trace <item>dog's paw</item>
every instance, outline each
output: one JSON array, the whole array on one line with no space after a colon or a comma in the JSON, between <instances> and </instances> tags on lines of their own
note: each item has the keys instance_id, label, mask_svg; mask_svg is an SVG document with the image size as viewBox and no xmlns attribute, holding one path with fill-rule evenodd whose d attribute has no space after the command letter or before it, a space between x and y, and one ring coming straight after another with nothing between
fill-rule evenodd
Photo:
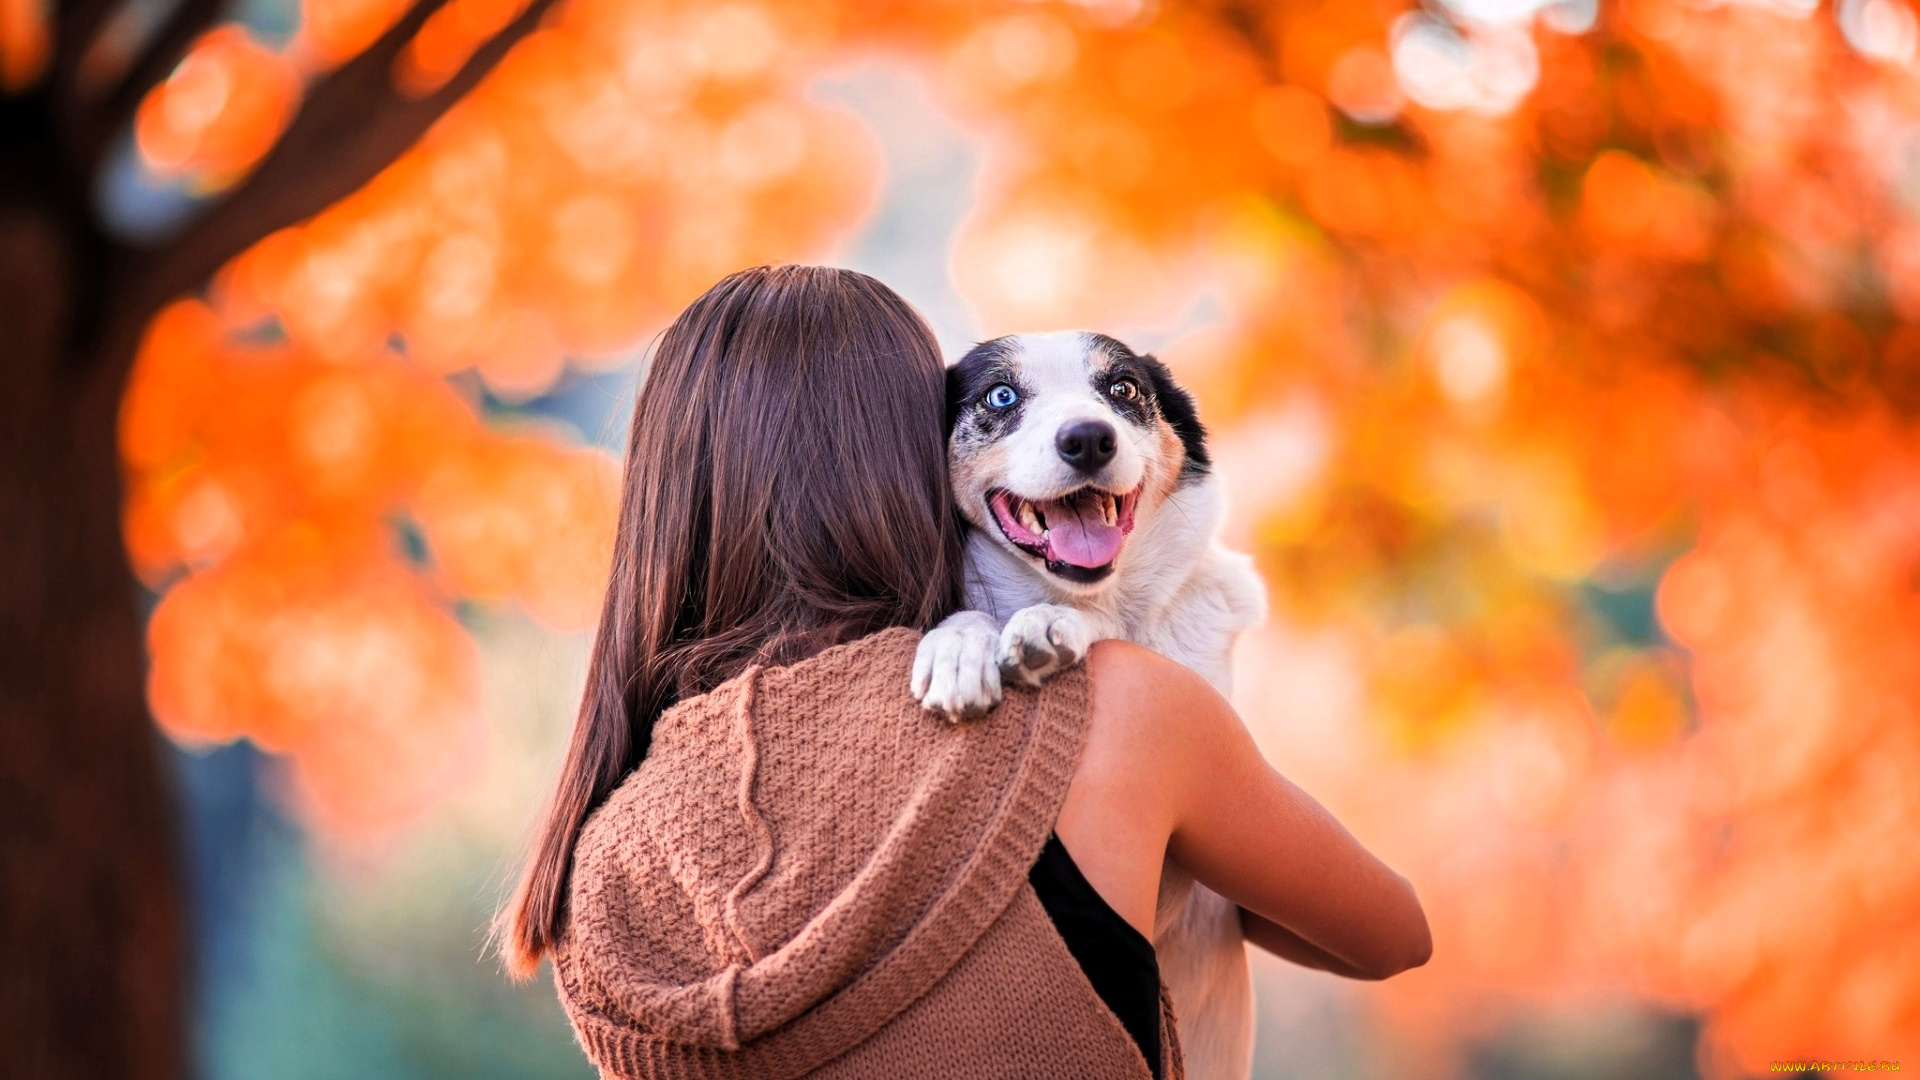
<instances>
[{"instance_id":1,"label":"dog's paw","mask_svg":"<svg viewBox=\"0 0 1920 1080\"><path fill-rule=\"evenodd\" d=\"M979 717L1001 702L1003 688L995 654L1001 637L992 619L980 612L961 612L925 634L918 645L910 689L923 708L953 723Z\"/></svg>"},{"instance_id":2,"label":"dog's paw","mask_svg":"<svg viewBox=\"0 0 1920 1080\"><path fill-rule=\"evenodd\" d=\"M997 657L1001 681L1036 688L1048 678L1077 662L1086 655L1095 636L1091 620L1077 609L1060 605L1040 604L1025 608L1015 613L999 634Z\"/></svg>"}]
</instances>

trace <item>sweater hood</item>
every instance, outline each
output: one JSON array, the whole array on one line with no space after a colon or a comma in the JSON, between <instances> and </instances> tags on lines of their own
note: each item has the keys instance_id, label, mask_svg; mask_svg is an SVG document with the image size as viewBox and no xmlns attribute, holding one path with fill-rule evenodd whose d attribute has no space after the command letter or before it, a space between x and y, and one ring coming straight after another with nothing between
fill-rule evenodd
<instances>
[{"instance_id":1,"label":"sweater hood","mask_svg":"<svg viewBox=\"0 0 1920 1080\"><path fill-rule=\"evenodd\" d=\"M583 826L570 883L568 930L554 956L562 1000L596 1064L622 1077L663 1073L780 1075L803 1073L860 1042L937 983L1010 903L1055 821L1080 750L1086 702L1085 671L1073 669L1042 692L1010 690L1001 708L974 722L951 726L921 711L907 689L918 632L896 628L832 648L791 666L751 669L707 694L679 703L660 717L645 761Z\"/></svg>"}]
</instances>

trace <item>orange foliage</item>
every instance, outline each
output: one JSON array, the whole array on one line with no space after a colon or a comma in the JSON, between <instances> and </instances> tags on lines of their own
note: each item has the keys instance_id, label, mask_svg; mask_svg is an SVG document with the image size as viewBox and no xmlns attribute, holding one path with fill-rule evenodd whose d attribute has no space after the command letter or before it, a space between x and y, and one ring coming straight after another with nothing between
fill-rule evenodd
<instances>
[{"instance_id":1,"label":"orange foliage","mask_svg":"<svg viewBox=\"0 0 1920 1080\"><path fill-rule=\"evenodd\" d=\"M585 627L604 568L613 462L533 433L492 431L440 376L469 369L500 399L538 396L570 364L610 364L713 278L745 263L812 256L861 217L877 162L858 124L807 99L806 80L847 55L879 49L913 56L987 150L980 200L955 245L953 275L991 333L1082 324L1176 337L1160 352L1198 392L1235 499L1235 521L1275 590L1275 626L1251 642L1246 714L1277 758L1416 881L1436 927L1434 965L1382 989L1383 1013L1405 1043L1445 1052L1511 1004L1625 991L1705 1016L1701 1067L1717 1079L1793 1057L1920 1058L1920 892L1919 705L1913 575L1920 546L1920 232L1912 161L1920 127L1915 13L1900 0L1868 0L1833 13L1630 0L1580 27L1575 4L1484 25L1404 4L810 3L573 0L409 154L356 196L236 259L204 302L176 304L154 324L125 407L129 546L146 581L173 585L153 618L153 704L182 738L252 737L285 754L320 820L350 828L391 824L438 791L472 703L471 656L446 606L457 598L516 603L558 627ZM289 61L229 34L210 36L141 111L140 145L153 164L224 183L257 157L285 117L288 72L337 65L398 15L387 0L309 3ZM402 83L428 88L514 3L454 0L401 62ZM235 77L267 89L213 109L210 85Z\"/></svg>"},{"instance_id":2,"label":"orange foliage","mask_svg":"<svg viewBox=\"0 0 1920 1080\"><path fill-rule=\"evenodd\" d=\"M1117 22L1097 9L1007 7L951 46L951 98L1016 152L996 156L955 270L989 327L1165 325L1203 299L1218 319L1161 351L1201 393L1242 523L1276 592L1277 623L1314 636L1263 635L1242 701L1271 750L1411 874L1431 908L1437 945L1433 968L1385 988L1403 1036L1441 1051L1484 1026L1499 1004L1631 990L1707 1016L1700 1064L1713 1077L1756 1072L1776 1057L1920 1056L1920 877L1901 853L1920 848L1920 804L1892 779L1920 767L1919 670L1894 658L1920 634L1909 578L1920 543L1920 479L1910 423L1916 346L1911 175L1892 163L1920 124L1913 13L1901 3L1837 18L1637 0L1573 35L1539 22L1449 25L1393 5L1169 6ZM1018 82L966 51L1044 19L1058 63ZM1171 72L1156 110L1119 90L1149 47ZM1126 124L1133 140L1119 169L1076 149L1076 132ZM1663 637L1608 615L1604 596L1644 597L1657 584ZM1279 687L1270 671L1314 663Z\"/></svg>"},{"instance_id":3,"label":"orange foliage","mask_svg":"<svg viewBox=\"0 0 1920 1080\"><path fill-rule=\"evenodd\" d=\"M208 33L171 75L143 100L135 120L135 134L141 153L159 175L194 174L202 187L221 189L263 156L288 122L299 95L298 79L291 64L282 56L259 45L239 26L226 26Z\"/></svg>"},{"instance_id":4,"label":"orange foliage","mask_svg":"<svg viewBox=\"0 0 1920 1080\"><path fill-rule=\"evenodd\" d=\"M525 0L452 0L430 17L411 41L398 61L397 82L407 93L423 96L437 89L453 77L477 48L503 28L525 8Z\"/></svg>"},{"instance_id":5,"label":"orange foliage","mask_svg":"<svg viewBox=\"0 0 1920 1080\"><path fill-rule=\"evenodd\" d=\"M518 602L536 616L563 628L589 625L607 569L615 468L605 453L489 431L444 380L387 359L341 366L289 347L231 342L215 311L194 300L164 310L150 329L122 410L121 447L134 481L127 500L125 535L137 569L150 585L168 587L150 623L152 706L163 727L188 742L247 736L294 761L299 795L323 824L348 833L387 828L421 810L460 777L464 759L477 751L475 650L446 604L456 597Z\"/></svg>"},{"instance_id":6,"label":"orange foliage","mask_svg":"<svg viewBox=\"0 0 1920 1080\"><path fill-rule=\"evenodd\" d=\"M31 85L44 70L50 54L51 40L43 0L0 0L0 90L15 91Z\"/></svg>"},{"instance_id":7,"label":"orange foliage","mask_svg":"<svg viewBox=\"0 0 1920 1080\"><path fill-rule=\"evenodd\" d=\"M300 25L298 34L290 51L310 65L319 68L331 68L337 66L369 46L408 9L407 0L329 0L324 3L308 3L300 5Z\"/></svg>"},{"instance_id":8,"label":"orange foliage","mask_svg":"<svg viewBox=\"0 0 1920 1080\"><path fill-rule=\"evenodd\" d=\"M151 324L122 407L121 444L129 475L126 540L141 578L165 593L150 625L152 705L163 727L187 742L248 736L290 761L297 796L331 831L364 834L406 823L463 777L462 754L478 753L475 653L453 612L455 602L510 603L560 630L591 626L607 571L618 470L609 455L537 426L498 432L442 376L471 368L492 396L512 402L545 393L570 361L587 366L624 362L636 342L720 274L747 263L806 257L858 216L875 181L869 138L848 118L805 101L801 83L827 43L785 6L655 8L581 0L514 51L481 89L372 184L315 219L267 238L222 271L207 301L177 302ZM285 56L261 48L236 26L210 32L141 106L136 134L149 165L209 189L233 184L267 149L299 99L300 73L338 65L394 21L402 7L372 0L304 5L302 30ZM518 5L455 0L432 19L394 73L403 89L429 89Z\"/></svg>"}]
</instances>

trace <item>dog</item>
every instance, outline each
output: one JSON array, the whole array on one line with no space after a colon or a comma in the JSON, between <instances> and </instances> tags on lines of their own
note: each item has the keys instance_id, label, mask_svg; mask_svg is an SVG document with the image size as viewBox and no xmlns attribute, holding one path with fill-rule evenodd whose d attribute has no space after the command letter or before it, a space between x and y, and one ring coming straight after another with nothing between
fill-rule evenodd
<instances>
[{"instance_id":1,"label":"dog","mask_svg":"<svg viewBox=\"0 0 1920 1080\"><path fill-rule=\"evenodd\" d=\"M949 461L957 506L968 524L966 605L922 638L911 686L922 707L956 721L980 715L999 702L1003 680L1032 686L1083 657L1094 640L1124 637L1189 666L1225 694L1230 691L1232 646L1240 632L1265 618L1265 589L1249 556L1226 549L1216 535L1224 504L1194 401L1163 364L1106 335L1083 332L1011 335L978 344L948 370ZM1188 1076L1196 1080L1247 1080L1252 1060L1253 997L1237 906L1196 882L1170 860L1163 869L1153 936L1163 978L1173 999Z\"/></svg>"}]
</instances>

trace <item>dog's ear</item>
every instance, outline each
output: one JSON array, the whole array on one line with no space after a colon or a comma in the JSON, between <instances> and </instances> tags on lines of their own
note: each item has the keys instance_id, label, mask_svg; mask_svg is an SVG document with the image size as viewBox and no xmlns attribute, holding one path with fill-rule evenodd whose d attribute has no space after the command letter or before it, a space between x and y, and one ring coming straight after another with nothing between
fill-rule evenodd
<instances>
[{"instance_id":1,"label":"dog's ear","mask_svg":"<svg viewBox=\"0 0 1920 1080\"><path fill-rule=\"evenodd\" d=\"M1206 431L1198 416L1197 409L1192 396L1174 380L1168 368L1154 356L1142 353L1139 359L1149 378L1156 403L1161 415L1172 428L1183 444L1185 460L1179 477L1182 481L1207 474L1211 467Z\"/></svg>"}]
</instances>

